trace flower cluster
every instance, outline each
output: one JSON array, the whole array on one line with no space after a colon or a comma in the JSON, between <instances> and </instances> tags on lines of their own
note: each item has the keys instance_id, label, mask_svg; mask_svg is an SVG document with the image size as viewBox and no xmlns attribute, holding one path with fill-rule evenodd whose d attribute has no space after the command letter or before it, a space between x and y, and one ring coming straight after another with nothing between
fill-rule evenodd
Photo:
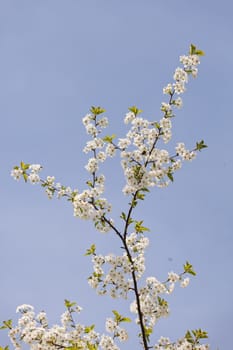
<instances>
[{"instance_id":1,"label":"flower cluster","mask_svg":"<svg viewBox=\"0 0 233 350\"><path fill-rule=\"evenodd\" d=\"M128 335L124 328L119 327L119 321L113 321L117 325L111 330L109 318L106 322L106 331L115 333L113 338L104 334L102 335L94 331L94 325L89 326L85 326L74 321L74 314L80 314L81 308L75 303L65 300L65 304L67 309L61 316L61 325L55 325L49 328L47 317L45 312L41 312L36 315L32 306L24 304L18 307L16 311L20 313L21 315L18 321L18 325L14 328L9 325L9 336L15 350L21 350L23 344L29 345L31 350L46 350L69 349L80 349L87 350L100 348L104 350L112 349L119 350L113 339L119 339L119 341L127 341ZM121 322L129 319L123 318L118 314L121 318Z\"/></svg>"},{"instance_id":2,"label":"flower cluster","mask_svg":"<svg viewBox=\"0 0 233 350\"><path fill-rule=\"evenodd\" d=\"M111 212L111 206L106 199L101 197L104 192L105 178L103 174L97 175L100 164L104 162L108 157L112 157L116 154L116 150L120 150L122 159L121 164L125 174L126 184L123 189L123 193L127 195L143 189L155 186L162 187L166 187L173 179L173 173L181 168L182 162L186 160L190 161L196 157L196 151L201 149L195 148L191 151L186 149L184 143L178 143L176 147L176 155L170 155L168 151L157 147L158 141L162 139L165 144L169 142L172 136L172 124L171 120L174 116L173 107L181 108L182 104L181 97L174 98L176 94L181 94L185 92L185 85L187 84L189 74L196 78L198 70L197 67L200 62L199 56L203 54L201 51L196 49L195 46L191 46L189 55L184 55L180 57L180 62L184 65L176 69L173 77L175 81L173 84L169 83L163 90L164 94L169 95L169 101L161 103L161 110L163 115L159 122L148 120L139 116L142 111L135 106L130 108L124 119L125 124L132 124L125 138L120 138L116 144L114 141L115 135L100 138L101 131L108 126L108 118L99 116L106 111L100 107L91 107L90 112L83 119L83 123L86 129L87 134L91 136L92 140L88 141L83 149L84 153L92 153L85 167L87 171L91 174L91 179L86 182L89 188L80 193L73 191L68 187L61 186L60 184L54 184L54 177L48 177L46 181L42 182L50 199L56 191L59 198L63 196L71 196L74 209L74 215L81 218L94 220L97 228L101 231L106 232L111 228L103 218L105 214ZM18 166L13 169L11 174L15 179L19 180L21 176L33 183L39 183L41 180L38 174L42 167L39 165L28 165L23 163L26 168L18 167ZM27 169L31 170L29 174L24 173Z\"/></svg>"},{"instance_id":3,"label":"flower cluster","mask_svg":"<svg viewBox=\"0 0 233 350\"><path fill-rule=\"evenodd\" d=\"M120 326L121 323L126 322L131 322L131 319L127 317L125 317L121 315L115 310L113 310L114 318L107 318L106 320L105 327L107 332L112 333L112 335L113 339L118 338L119 341L122 342L126 341L128 338L128 334L126 330Z\"/></svg>"},{"instance_id":4,"label":"flower cluster","mask_svg":"<svg viewBox=\"0 0 233 350\"><path fill-rule=\"evenodd\" d=\"M161 317L165 317L169 315L169 306L167 301L163 297L162 299L162 294L170 294L174 291L175 283L180 281L180 286L184 288L189 285L189 277L184 278L183 276L188 273L195 274L195 273L192 269L192 265L187 262L184 266L184 271L180 274L175 273L172 271L168 273L168 277L166 281L162 282L158 281L155 277L148 277L146 280L145 286L139 289L139 294L141 311L143 316L143 321L146 328L152 330L157 322ZM138 305L135 299L130 306L130 311L138 315ZM139 323L139 319L137 316L136 323Z\"/></svg>"},{"instance_id":5,"label":"flower cluster","mask_svg":"<svg viewBox=\"0 0 233 350\"><path fill-rule=\"evenodd\" d=\"M141 342L144 350L152 348L156 350L208 350L208 345L200 345L200 340L207 337L207 333L200 330L187 332L185 337L173 343L167 338L161 337L157 345L149 346L150 336L153 332L154 327L159 319L169 314L168 302L162 297L173 292L175 284L179 282L181 287L186 287L190 283L187 274L196 275L191 264L187 261L181 274L170 271L165 282L158 281L156 277L147 277L143 285L140 279L145 271L145 250L150 243L144 232L150 230L143 226L143 221L134 220L132 214L139 201L143 200L150 187L166 187L174 180L173 176L175 172L181 168L183 161L190 161L196 157L196 152L206 147L204 141L197 142L195 147L190 152L182 142L178 143L173 154L163 147L159 147L159 141L166 145L172 138L172 118L174 118L174 108L181 108L183 103L180 95L185 92L189 76L196 77L198 72L199 58L204 53L191 44L189 55L179 57L182 67L178 67L173 75L174 81L163 88L163 92L168 98L168 102L162 102L160 109L161 115L158 121L150 121L141 116L141 111L135 106L129 108L129 112L125 115L124 122L130 126L126 136L115 141L115 135L102 137L102 132L108 125L108 119L101 115L106 111L100 107L91 107L90 112L82 119L87 133L91 138L84 147L83 152L90 155L85 168L89 175L86 188L82 191L65 186L55 181L55 176L49 176L45 179L40 178L41 165L21 163L12 170L11 174L17 181L21 178L33 184L40 184L45 190L49 198L66 198L72 204L75 217L93 221L96 229L102 232L110 231L119 238L123 253L119 255L112 254L106 255L96 255L94 243L87 251L86 255L92 256L93 272L88 279L89 286L97 290L98 295L109 295L113 298L127 298L129 293L133 294L133 301L130 305L130 311L137 315L135 321L139 325ZM16 310L22 314L17 325L14 329L9 321L5 321L3 328L9 328L9 336L16 350L21 349L21 343L28 344L31 350L80 349L85 350L109 349L119 350L114 340L125 341L129 338L127 331L121 327L121 323L131 321L126 317L121 316L117 311L113 310L114 318L106 318L106 331L112 335L100 335L94 331L94 326L86 327L74 321L74 314L81 311L80 306L65 300L66 311L61 315L61 325L49 326L45 311L35 315L33 307L29 305L22 305ZM123 228L119 229L108 215L111 211L111 204L103 196L105 189L105 176L99 172L101 165L109 158L114 157L119 150L125 179L123 194L131 196L127 212L122 212L120 217L123 221Z\"/></svg>"},{"instance_id":6,"label":"flower cluster","mask_svg":"<svg viewBox=\"0 0 233 350\"><path fill-rule=\"evenodd\" d=\"M108 293L112 298L122 297L127 298L128 293L131 288L132 290L132 282L131 278L132 266L125 252L122 256L116 256L112 254L104 256L100 255L94 255L92 259L94 272L92 274L88 279L88 282L91 287L97 289L98 295L104 295ZM104 272L104 266L105 264L110 266L107 273Z\"/></svg>"},{"instance_id":7,"label":"flower cluster","mask_svg":"<svg viewBox=\"0 0 233 350\"><path fill-rule=\"evenodd\" d=\"M33 184L39 183L41 180L39 174L40 170L41 172L42 166L39 164L26 164L22 162L21 161L21 166L15 166L11 172L11 176L15 179L18 180L23 176L25 180L28 180ZM26 173L26 170L28 170L28 173Z\"/></svg>"},{"instance_id":8,"label":"flower cluster","mask_svg":"<svg viewBox=\"0 0 233 350\"><path fill-rule=\"evenodd\" d=\"M122 165L127 183L123 190L124 194L131 194L138 190L152 186L165 187L173 180L173 172L181 168L181 159L174 160L174 157L169 154L167 150L157 148L156 145L161 138L167 144L172 136L172 125L171 118L175 116L171 107L176 107L180 108L182 105L182 101L181 97L174 98L175 94L182 94L185 90L185 85L188 81L188 74L197 75L197 66L200 62L198 56L195 51L187 56L181 56L180 61L183 65L183 68L178 67L173 75L175 83L169 83L163 90L164 94L169 95L169 103L162 102L161 109L163 116L159 122L153 122L138 116L142 111L135 107L131 107L129 113L127 113L124 120L126 124L131 124L131 128L127 134L125 139L121 139L117 146L121 149ZM195 152L186 150L181 154L177 152L175 156L180 156L182 160L192 160L195 156Z\"/></svg>"},{"instance_id":9,"label":"flower cluster","mask_svg":"<svg viewBox=\"0 0 233 350\"><path fill-rule=\"evenodd\" d=\"M188 331L187 330L186 336L182 338L177 340L176 342L172 342L168 337L160 337L157 344L153 347L153 349L158 350L209 350L209 345L207 344L200 344L200 340L203 339L207 338L207 334L206 332L199 329L197 330L193 330L192 332Z\"/></svg>"},{"instance_id":10,"label":"flower cluster","mask_svg":"<svg viewBox=\"0 0 233 350\"><path fill-rule=\"evenodd\" d=\"M145 270L145 250L149 244L149 239L143 234L138 232L134 232L125 236L125 240L122 236L122 240L124 244L124 251L122 255L118 255L110 254L105 256L96 254L94 245L87 251L86 255L92 255L93 271L92 275L88 279L88 283L92 288L97 289L97 293L100 295L104 295L108 294L113 298L121 297L126 299L130 290L134 290L133 278L138 281L142 276ZM139 231L139 224L137 221L135 226Z\"/></svg>"}]
</instances>

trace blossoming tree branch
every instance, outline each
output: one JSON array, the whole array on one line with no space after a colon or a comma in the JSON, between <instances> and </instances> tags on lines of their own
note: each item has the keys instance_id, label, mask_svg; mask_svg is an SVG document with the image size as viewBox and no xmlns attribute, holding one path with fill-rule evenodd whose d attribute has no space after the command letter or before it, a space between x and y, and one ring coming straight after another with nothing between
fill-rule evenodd
<instances>
[{"instance_id":1,"label":"blossoming tree branch","mask_svg":"<svg viewBox=\"0 0 233 350\"><path fill-rule=\"evenodd\" d=\"M12 320L3 321L2 329L8 329L10 339L15 350L19 350L26 344L33 350L56 350L60 349L75 350L120 349L121 342L126 342L130 335L124 325L132 320L128 313L133 314L138 328L138 334L133 336L138 340L139 347L145 350L153 349L160 350L206 350L210 347L202 341L208 334L201 329L189 330L179 339L175 341L163 336L155 343L152 339L154 329L159 319L169 314L169 306L165 295L172 294L176 283L185 288L189 283L189 278L196 274L191 263L186 261L179 273L170 271L164 281L160 281L154 276L145 278L143 283L141 278L145 272L145 251L149 244L147 233L149 229L144 226L143 220L134 218L134 209L142 203L151 187L167 187L174 179L176 171L180 169L184 161L192 161L203 148L207 147L203 140L196 142L189 151L183 143L178 143L171 155L164 147L172 138L172 122L175 116L174 109L182 107L181 95L185 92L189 77L197 77L200 58L204 53L191 44L189 54L180 57L181 66L175 70L173 82L164 87L163 92L167 97L167 102L162 102L160 121L150 121L142 117L142 111L135 106L131 107L123 120L129 127L125 137L117 140L115 135L102 135L103 130L108 126L108 119L103 115L105 111L102 107L91 107L90 112L82 120L90 139L82 151L91 155L85 167L89 175L86 182L87 188L82 191L65 186L55 181L54 176L41 177L42 166L38 164L29 164L22 162L12 170L11 175L17 180L23 178L25 182L41 185L49 197L63 198L69 201L73 208L74 217L87 220L91 220L98 231L118 236L119 245L122 249L122 255L103 255L97 252L95 243L85 251L93 263L93 272L88 278L88 283L98 294L116 298L132 299L128 308L122 316L116 309L105 321L106 334L99 334L95 329L95 325L82 325L76 319L82 308L75 303L65 299L65 311L61 316L61 325L50 326L45 311L35 314L33 306L25 304L17 307L19 317L18 324L14 326ZM119 228L111 216L111 203L104 197L105 177L100 171L101 165L108 157L113 158L119 151L125 179L123 191L129 206L120 214L121 224ZM0 348L7 350L8 346Z\"/></svg>"}]
</instances>

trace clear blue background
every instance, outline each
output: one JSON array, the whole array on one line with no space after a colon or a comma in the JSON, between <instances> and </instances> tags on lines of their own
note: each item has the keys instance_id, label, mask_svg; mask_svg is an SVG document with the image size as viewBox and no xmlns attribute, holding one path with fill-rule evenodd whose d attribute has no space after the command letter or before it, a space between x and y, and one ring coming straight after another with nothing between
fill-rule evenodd
<instances>
[{"instance_id":1,"label":"clear blue background","mask_svg":"<svg viewBox=\"0 0 233 350\"><path fill-rule=\"evenodd\" d=\"M104 319L115 309L129 315L126 303L96 296L95 291L89 288L86 279L92 270L91 262L83 255L91 243L96 243L100 252L106 253L118 251L118 241L110 232L107 236L94 231L92 224L74 219L71 206L64 201L48 200L39 187L14 182L10 177L10 169L22 160L31 163L41 163L44 167L44 176L55 175L57 180L73 187L84 188L87 175L84 166L87 160L81 151L87 139L81 121L91 105L100 105L106 108L110 123L109 134L115 133L122 138L126 130L122 119L128 107L135 104L142 109L146 118L160 119L160 103L166 99L161 90L171 80L174 70L179 64L179 55L187 53L191 41L207 53L201 63L199 77L190 82L184 97L184 106L174 122L172 146L177 141L184 141L190 149L197 140L204 139L210 148L201 152L193 163L188 163L176 174L175 181L168 189L154 189L137 214L151 229L151 245L147 254L147 276L155 275L163 281L169 270L179 271L188 258L199 273L186 290L178 288L170 298L171 316L159 322L155 332L154 341L162 335L175 339L183 335L187 329L204 328L209 332L212 349L230 349L232 342L233 308L232 239L232 119L233 113L232 19L233 7L231 1L166 1L156 0L132 1L92 0L8 1L0 2L0 116L1 120L0 151L0 268L0 320L15 317L16 306L23 303L33 304L37 311L46 310L51 324L57 323L62 312L64 298L77 301L84 308L79 321L95 325L97 330L104 331ZM106 164L108 198L112 201L116 217L128 204L121 192L123 181L120 165L115 161ZM139 348L137 338L132 337L121 349ZM0 345L5 346L9 341L3 330L0 334Z\"/></svg>"}]
</instances>

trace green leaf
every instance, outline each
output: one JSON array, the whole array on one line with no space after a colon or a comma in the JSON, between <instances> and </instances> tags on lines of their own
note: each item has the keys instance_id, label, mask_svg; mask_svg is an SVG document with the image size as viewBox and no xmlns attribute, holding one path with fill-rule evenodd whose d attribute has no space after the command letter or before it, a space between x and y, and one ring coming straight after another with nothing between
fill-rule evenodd
<instances>
[{"instance_id":1,"label":"green leaf","mask_svg":"<svg viewBox=\"0 0 233 350\"><path fill-rule=\"evenodd\" d=\"M3 325L0 327L0 331L2 329L12 329L12 321L10 318L9 320L3 321Z\"/></svg>"},{"instance_id":2,"label":"green leaf","mask_svg":"<svg viewBox=\"0 0 233 350\"><path fill-rule=\"evenodd\" d=\"M97 345L96 344L92 344L88 342L86 343L88 344L86 344L89 350L97 350Z\"/></svg>"},{"instance_id":3,"label":"green leaf","mask_svg":"<svg viewBox=\"0 0 233 350\"><path fill-rule=\"evenodd\" d=\"M9 350L9 346L4 347L4 348L0 346L0 350Z\"/></svg>"},{"instance_id":4,"label":"green leaf","mask_svg":"<svg viewBox=\"0 0 233 350\"><path fill-rule=\"evenodd\" d=\"M122 322L131 322L131 319L127 317L124 317L117 312L116 310L112 310L113 313L115 317L114 319L117 324L121 323Z\"/></svg>"},{"instance_id":5,"label":"green leaf","mask_svg":"<svg viewBox=\"0 0 233 350\"><path fill-rule=\"evenodd\" d=\"M89 333L95 328L95 327L94 323L93 325L86 327L85 328L84 332L88 334Z\"/></svg>"},{"instance_id":6,"label":"green leaf","mask_svg":"<svg viewBox=\"0 0 233 350\"><path fill-rule=\"evenodd\" d=\"M150 336L153 332L153 329L148 327L149 328L144 327L145 335L148 342L150 340Z\"/></svg>"},{"instance_id":7,"label":"green leaf","mask_svg":"<svg viewBox=\"0 0 233 350\"><path fill-rule=\"evenodd\" d=\"M123 211L120 216L120 218L124 220L125 222L126 220L126 215Z\"/></svg>"},{"instance_id":8,"label":"green leaf","mask_svg":"<svg viewBox=\"0 0 233 350\"><path fill-rule=\"evenodd\" d=\"M195 45L191 44L189 50L189 54L192 55L195 53L196 47Z\"/></svg>"},{"instance_id":9,"label":"green leaf","mask_svg":"<svg viewBox=\"0 0 233 350\"><path fill-rule=\"evenodd\" d=\"M164 299L158 296L158 301L159 305L163 307L167 307L168 306L168 302Z\"/></svg>"},{"instance_id":10,"label":"green leaf","mask_svg":"<svg viewBox=\"0 0 233 350\"><path fill-rule=\"evenodd\" d=\"M202 339L206 339L208 338L208 334L207 332L200 329L196 329L198 330L192 330L193 335L194 335L197 340Z\"/></svg>"},{"instance_id":11,"label":"green leaf","mask_svg":"<svg viewBox=\"0 0 233 350\"><path fill-rule=\"evenodd\" d=\"M25 182L27 182L28 176L26 173L23 173L23 177Z\"/></svg>"},{"instance_id":12,"label":"green leaf","mask_svg":"<svg viewBox=\"0 0 233 350\"><path fill-rule=\"evenodd\" d=\"M94 255L95 255L96 249L96 248L95 244L92 244L90 248L86 250L85 256Z\"/></svg>"},{"instance_id":13,"label":"green leaf","mask_svg":"<svg viewBox=\"0 0 233 350\"><path fill-rule=\"evenodd\" d=\"M138 192L136 196L136 198L140 200L144 200L145 198L145 194Z\"/></svg>"},{"instance_id":14,"label":"green leaf","mask_svg":"<svg viewBox=\"0 0 233 350\"><path fill-rule=\"evenodd\" d=\"M142 226L143 222L144 221L135 221L135 231L138 233L143 233L145 231L150 231L149 228Z\"/></svg>"},{"instance_id":15,"label":"green leaf","mask_svg":"<svg viewBox=\"0 0 233 350\"><path fill-rule=\"evenodd\" d=\"M195 342L192 335L190 331L188 330L185 335L185 337L189 343L194 344Z\"/></svg>"},{"instance_id":16,"label":"green leaf","mask_svg":"<svg viewBox=\"0 0 233 350\"><path fill-rule=\"evenodd\" d=\"M93 272L93 276L97 278L98 278L99 281L101 281L100 276L101 278L103 274L101 273L99 273Z\"/></svg>"},{"instance_id":17,"label":"green leaf","mask_svg":"<svg viewBox=\"0 0 233 350\"><path fill-rule=\"evenodd\" d=\"M104 109L99 106L97 107L93 106L90 108L90 112L94 115L98 115L101 114L105 112L105 109Z\"/></svg>"},{"instance_id":18,"label":"green leaf","mask_svg":"<svg viewBox=\"0 0 233 350\"><path fill-rule=\"evenodd\" d=\"M64 303L67 308L70 308L78 303L75 302L72 302L66 299L65 298Z\"/></svg>"},{"instance_id":19,"label":"green leaf","mask_svg":"<svg viewBox=\"0 0 233 350\"><path fill-rule=\"evenodd\" d=\"M112 311L115 316L115 320L118 324L120 322L121 316L116 310L112 310Z\"/></svg>"},{"instance_id":20,"label":"green leaf","mask_svg":"<svg viewBox=\"0 0 233 350\"><path fill-rule=\"evenodd\" d=\"M135 115L136 117L137 115L138 114L142 113L142 110L139 109L135 106L130 107L127 109L130 109L128 110L134 113Z\"/></svg>"},{"instance_id":21,"label":"green leaf","mask_svg":"<svg viewBox=\"0 0 233 350\"><path fill-rule=\"evenodd\" d=\"M196 142L196 150L201 151L201 149L209 147L204 143L204 140L199 141L201 142Z\"/></svg>"},{"instance_id":22,"label":"green leaf","mask_svg":"<svg viewBox=\"0 0 233 350\"><path fill-rule=\"evenodd\" d=\"M173 173L171 169L172 168L169 168L167 173L167 177L173 182L174 180Z\"/></svg>"},{"instance_id":23,"label":"green leaf","mask_svg":"<svg viewBox=\"0 0 233 350\"><path fill-rule=\"evenodd\" d=\"M190 274L194 276L196 275L196 273L193 269L193 267L187 260L186 264L183 265L184 271L186 273Z\"/></svg>"},{"instance_id":24,"label":"green leaf","mask_svg":"<svg viewBox=\"0 0 233 350\"><path fill-rule=\"evenodd\" d=\"M127 317L122 317L121 322L131 322L131 319Z\"/></svg>"},{"instance_id":25,"label":"green leaf","mask_svg":"<svg viewBox=\"0 0 233 350\"><path fill-rule=\"evenodd\" d=\"M116 137L116 135L114 134L110 135L112 136L108 135L102 138L103 141L108 143L112 143L113 139L117 138Z\"/></svg>"},{"instance_id":26,"label":"green leaf","mask_svg":"<svg viewBox=\"0 0 233 350\"><path fill-rule=\"evenodd\" d=\"M160 123L156 122L155 121L155 126L159 131L161 128L161 127Z\"/></svg>"},{"instance_id":27,"label":"green leaf","mask_svg":"<svg viewBox=\"0 0 233 350\"><path fill-rule=\"evenodd\" d=\"M27 171L25 170L29 169L30 164L27 164L22 161L21 161L20 165L22 170Z\"/></svg>"},{"instance_id":28,"label":"green leaf","mask_svg":"<svg viewBox=\"0 0 233 350\"><path fill-rule=\"evenodd\" d=\"M200 56L204 56L205 54L205 52L201 50L196 50L195 54Z\"/></svg>"},{"instance_id":29,"label":"green leaf","mask_svg":"<svg viewBox=\"0 0 233 350\"><path fill-rule=\"evenodd\" d=\"M142 188L140 191L146 192L150 192L150 190L149 189L145 187L146 188Z\"/></svg>"},{"instance_id":30,"label":"green leaf","mask_svg":"<svg viewBox=\"0 0 233 350\"><path fill-rule=\"evenodd\" d=\"M93 188L93 186L92 181L86 181L86 183L88 186Z\"/></svg>"},{"instance_id":31,"label":"green leaf","mask_svg":"<svg viewBox=\"0 0 233 350\"><path fill-rule=\"evenodd\" d=\"M189 53L190 55L194 55L203 56L205 55L204 51L197 49L195 45L191 44L190 46Z\"/></svg>"}]
</instances>

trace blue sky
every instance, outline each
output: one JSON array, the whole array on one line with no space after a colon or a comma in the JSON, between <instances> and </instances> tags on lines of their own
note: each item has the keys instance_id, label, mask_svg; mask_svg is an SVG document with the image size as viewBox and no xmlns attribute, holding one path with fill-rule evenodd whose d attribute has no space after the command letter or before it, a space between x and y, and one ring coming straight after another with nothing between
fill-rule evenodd
<instances>
[{"instance_id":1,"label":"blue sky","mask_svg":"<svg viewBox=\"0 0 233 350\"><path fill-rule=\"evenodd\" d=\"M169 270L178 270L188 258L199 272L187 290L178 289L170 299L171 316L159 323L155 333L155 339L162 335L175 339L183 335L188 328L205 328L209 333L212 349L228 349L232 342L233 308L231 298L233 292L232 255L232 169L232 114L232 80L233 76L232 55L232 5L230 1L213 2L208 0L195 2L150 0L143 1L81 0L19 1L13 0L0 2L0 111L1 121L0 154L1 163L0 172L0 267L0 320L15 317L16 306L23 303L33 304L37 311L46 310L51 323L57 323L62 312L64 298L75 300L85 309L80 317L82 322L95 323L98 330L103 331L103 321L114 309L125 310L126 305L118 300L113 306L111 301L96 296L85 281L92 268L84 253L91 243L96 243L104 253L114 252L118 242L111 234L105 235L95 232L91 224L73 218L72 208L64 201L49 201L39 187L14 182L9 176L11 168L22 160L31 163L42 163L45 176L54 175L59 182L83 189L87 176L84 166L87 160L81 151L88 139L81 122L91 105L103 105L110 122L109 132L122 137L126 130L122 120L128 107L135 104L144 111L144 116L149 119L160 119L160 103L165 100L161 90L172 78L173 72L179 64L179 55L187 53L189 45L193 43L206 52L200 66L198 78L190 82L183 98L185 107L176 113L177 117L173 124L174 141L184 141L190 149L197 140L205 139L208 149L200 153L195 161L184 166L168 189L152 191L139 214L151 230L151 244L147 256L147 275L155 275L162 279ZM107 169L107 194L114 205L114 214L118 215L128 203L121 193L123 180L119 164L112 162ZM130 339L130 343L121 349L139 348L136 339ZM8 340L6 334L0 333L0 345L6 345Z\"/></svg>"}]
</instances>

